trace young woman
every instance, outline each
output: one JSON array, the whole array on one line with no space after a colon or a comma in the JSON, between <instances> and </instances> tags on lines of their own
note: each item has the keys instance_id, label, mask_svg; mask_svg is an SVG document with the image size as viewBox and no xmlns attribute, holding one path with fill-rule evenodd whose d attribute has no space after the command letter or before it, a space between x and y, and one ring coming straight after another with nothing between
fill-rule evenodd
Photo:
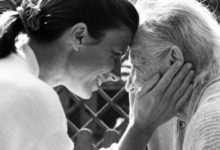
<instances>
[{"instance_id":1,"label":"young woman","mask_svg":"<svg viewBox=\"0 0 220 150\"><path fill-rule=\"evenodd\" d=\"M73 144L67 134L66 120L65 115L58 97L51 87L62 84L75 94L85 99L90 98L93 91L96 91L103 82L120 79L120 73L119 67L120 63L120 58L131 43L138 26L139 19L138 14L132 4L125 0L23 0L21 6L15 11L8 11L3 13L0 18L0 68L1 70L0 79L0 149L4 150L73 150ZM134 101L131 105L133 113L131 121L124 135L117 146L119 150L143 149L154 130L160 125L170 119L186 101L190 94L191 88L187 89L192 79L189 75L190 67L184 66L183 68L181 63L177 62L170 69L159 81L159 74L152 79L152 87L149 91L146 85L139 88L134 95ZM18 41L17 47L15 47L16 38L22 32L28 36L28 41ZM183 88L180 93L175 90L180 83ZM168 102L173 105L167 105Z\"/></svg>"}]
</instances>

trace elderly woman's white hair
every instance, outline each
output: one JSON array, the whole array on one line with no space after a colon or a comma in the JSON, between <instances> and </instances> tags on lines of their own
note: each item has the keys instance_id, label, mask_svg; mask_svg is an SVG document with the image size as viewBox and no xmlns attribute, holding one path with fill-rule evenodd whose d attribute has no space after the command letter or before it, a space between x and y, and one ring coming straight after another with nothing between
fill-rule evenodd
<instances>
[{"instance_id":1,"label":"elderly woman's white hair","mask_svg":"<svg viewBox=\"0 0 220 150\"><path fill-rule=\"evenodd\" d=\"M203 85L219 73L220 57L219 53L220 49L220 27L216 20L215 16L205 7L200 3L194 0L139 0L136 4L136 8L138 9L140 16L140 27L137 34L132 47L135 51L135 47L145 43L149 49L152 49L152 58L161 54L165 51L167 47L172 46L176 46L180 48L182 52L185 62L191 62L196 72L196 84Z\"/></svg>"}]
</instances>

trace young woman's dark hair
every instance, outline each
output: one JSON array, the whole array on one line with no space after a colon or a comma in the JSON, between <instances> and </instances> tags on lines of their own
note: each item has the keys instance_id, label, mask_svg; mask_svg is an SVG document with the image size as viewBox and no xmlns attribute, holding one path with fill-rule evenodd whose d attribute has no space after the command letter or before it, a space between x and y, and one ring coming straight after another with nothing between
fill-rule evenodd
<instances>
[{"instance_id":1,"label":"young woman's dark hair","mask_svg":"<svg viewBox=\"0 0 220 150\"><path fill-rule=\"evenodd\" d=\"M0 58L5 57L12 52L15 52L15 39L20 32L23 31L27 33L32 38L41 42L48 42L52 41L56 39L67 29L77 23L82 22L87 25L89 34L94 38L100 38L106 30L118 28L122 26L128 27L134 36L137 29L139 22L139 17L137 12L133 5L127 0L36 0L23 0L21 6L17 11L3 13L0 18Z\"/></svg>"}]
</instances>

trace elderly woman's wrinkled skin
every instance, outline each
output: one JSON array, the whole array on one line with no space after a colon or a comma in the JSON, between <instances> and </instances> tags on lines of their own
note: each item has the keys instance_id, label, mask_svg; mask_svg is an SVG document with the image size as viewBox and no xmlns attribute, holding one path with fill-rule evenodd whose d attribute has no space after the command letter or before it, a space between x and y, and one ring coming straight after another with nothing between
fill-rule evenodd
<instances>
[{"instance_id":1,"label":"elderly woman's wrinkled skin","mask_svg":"<svg viewBox=\"0 0 220 150\"><path fill-rule=\"evenodd\" d=\"M128 81L126 85L127 90L131 92L133 91L133 92L137 90L140 87L149 82L151 82L151 78L155 75L158 74L163 75L170 65L171 64L167 64L166 60L164 58L160 57L150 57L151 50L145 45L143 45L136 48L132 48L132 49L130 52L130 59L129 57L131 64L131 73L129 77ZM150 87L151 87L150 83L149 86Z\"/></svg>"},{"instance_id":2,"label":"elderly woman's wrinkled skin","mask_svg":"<svg viewBox=\"0 0 220 150\"><path fill-rule=\"evenodd\" d=\"M150 85L151 77L156 74L163 76L166 71L174 62L179 61L184 63L191 62L195 71L195 79L193 82L193 92L186 105L181 107L178 120L175 117L174 119L158 129L154 134L150 143L150 150L201 150L205 149L209 150L214 149L220 149L219 140L220 131L219 124L219 106L220 64L219 54L220 44L220 27L216 20L208 10L195 0L187 1L189 0L165 0L167 1L160 0L154 1L140 0L137 5L140 15L141 25L131 48L133 50L130 55L130 59L132 66L132 73L127 84L127 88L131 93L146 82Z\"/></svg>"}]
</instances>

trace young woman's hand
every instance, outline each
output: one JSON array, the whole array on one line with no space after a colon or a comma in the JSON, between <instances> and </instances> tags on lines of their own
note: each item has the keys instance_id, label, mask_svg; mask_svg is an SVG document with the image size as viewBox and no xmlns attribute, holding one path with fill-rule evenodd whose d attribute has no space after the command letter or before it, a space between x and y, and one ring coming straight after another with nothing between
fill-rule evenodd
<instances>
[{"instance_id":1,"label":"young woman's hand","mask_svg":"<svg viewBox=\"0 0 220 150\"><path fill-rule=\"evenodd\" d=\"M132 121L132 125L140 131L150 136L156 128L171 119L186 102L189 99L193 89L191 83L194 77L194 71L191 70L191 64L187 63L183 67L181 62L175 62L171 67L160 80L158 75L154 76L151 81L151 88L149 88L149 83L142 87L138 89L136 93L133 93L131 97L133 97L133 101L131 101L132 116L131 121Z\"/></svg>"}]
</instances>

